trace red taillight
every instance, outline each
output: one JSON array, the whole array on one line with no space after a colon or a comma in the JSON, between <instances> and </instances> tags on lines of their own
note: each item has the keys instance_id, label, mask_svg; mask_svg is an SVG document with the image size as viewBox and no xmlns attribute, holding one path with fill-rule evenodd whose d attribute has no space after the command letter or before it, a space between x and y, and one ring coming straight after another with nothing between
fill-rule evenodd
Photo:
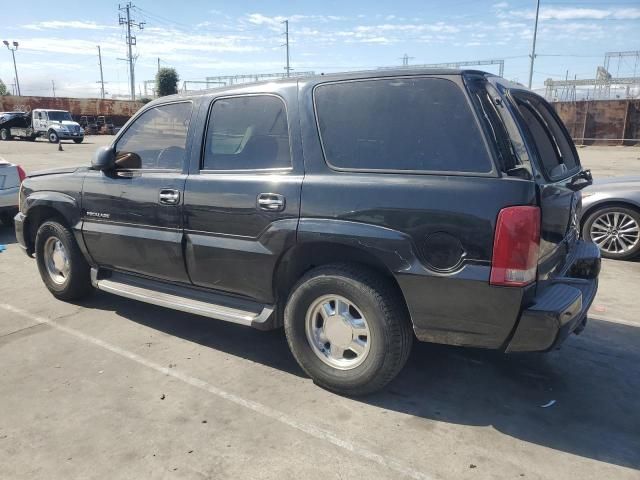
<instances>
[{"instance_id":1,"label":"red taillight","mask_svg":"<svg viewBox=\"0 0 640 480\"><path fill-rule=\"evenodd\" d=\"M23 168L22 167L18 165L19 166L16 166L19 177L20 183L22 183L22 182L27 176Z\"/></svg>"},{"instance_id":2,"label":"red taillight","mask_svg":"<svg viewBox=\"0 0 640 480\"><path fill-rule=\"evenodd\" d=\"M538 260L540 237L540 208L532 206L516 206L502 209L499 213L496 226L493 249L492 266L490 280L491 285L514 286L524 286L535 280Z\"/></svg>"}]
</instances>

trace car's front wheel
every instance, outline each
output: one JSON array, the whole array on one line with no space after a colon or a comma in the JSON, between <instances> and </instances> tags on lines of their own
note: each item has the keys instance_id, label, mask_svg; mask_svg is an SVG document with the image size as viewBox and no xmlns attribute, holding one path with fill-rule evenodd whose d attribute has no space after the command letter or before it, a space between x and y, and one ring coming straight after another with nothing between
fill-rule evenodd
<instances>
[{"instance_id":1,"label":"car's front wheel","mask_svg":"<svg viewBox=\"0 0 640 480\"><path fill-rule=\"evenodd\" d=\"M51 220L42 223L37 232L35 242L35 250L38 267L41 277L46 286L55 297L64 300L75 300L85 297L93 291L90 279L90 268L78 246L72 233L69 229L57 221Z\"/></svg>"},{"instance_id":2,"label":"car's front wheel","mask_svg":"<svg viewBox=\"0 0 640 480\"><path fill-rule=\"evenodd\" d=\"M56 143L59 141L59 137L57 133L53 130L50 130L48 133L48 139L50 143Z\"/></svg>"},{"instance_id":3,"label":"car's front wheel","mask_svg":"<svg viewBox=\"0 0 640 480\"><path fill-rule=\"evenodd\" d=\"M290 348L299 365L318 385L341 394L352 395L365 395L381 389L397 375L405 364L410 352L413 338L411 326L406 307L400 295L388 280L365 267L340 264L318 267L308 272L294 287L287 303L284 314L285 331Z\"/></svg>"},{"instance_id":4,"label":"car's front wheel","mask_svg":"<svg viewBox=\"0 0 640 480\"><path fill-rule=\"evenodd\" d=\"M8 129L7 128L3 128L1 129L0 130L0 140L5 141L11 140L10 139L10 133Z\"/></svg>"},{"instance_id":5,"label":"car's front wheel","mask_svg":"<svg viewBox=\"0 0 640 480\"><path fill-rule=\"evenodd\" d=\"M598 246L603 257L622 260L630 259L640 253L640 212L624 206L609 206L597 210L591 213L585 222L582 233L585 239L594 243Z\"/></svg>"},{"instance_id":6,"label":"car's front wheel","mask_svg":"<svg viewBox=\"0 0 640 480\"><path fill-rule=\"evenodd\" d=\"M73 139L74 143L79 144L83 142L83 138L75 138Z\"/></svg>"}]
</instances>

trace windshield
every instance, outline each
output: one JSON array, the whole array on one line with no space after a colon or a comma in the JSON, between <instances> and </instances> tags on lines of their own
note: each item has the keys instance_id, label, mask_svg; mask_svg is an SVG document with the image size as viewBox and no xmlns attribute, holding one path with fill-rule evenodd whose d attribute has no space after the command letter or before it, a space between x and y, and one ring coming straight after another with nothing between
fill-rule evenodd
<instances>
[{"instance_id":1,"label":"windshield","mask_svg":"<svg viewBox=\"0 0 640 480\"><path fill-rule=\"evenodd\" d=\"M69 112L63 111L48 111L48 116L50 121L73 121L71 116Z\"/></svg>"}]
</instances>

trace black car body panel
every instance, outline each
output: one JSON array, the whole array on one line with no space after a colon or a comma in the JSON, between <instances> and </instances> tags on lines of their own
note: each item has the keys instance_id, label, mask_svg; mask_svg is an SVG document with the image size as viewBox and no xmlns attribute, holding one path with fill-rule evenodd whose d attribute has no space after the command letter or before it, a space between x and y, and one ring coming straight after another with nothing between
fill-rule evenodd
<instances>
[{"instance_id":1,"label":"black car body panel","mask_svg":"<svg viewBox=\"0 0 640 480\"><path fill-rule=\"evenodd\" d=\"M582 171L573 146L573 168L557 169L551 179L545 169L549 161L533 132L532 117L524 119L522 101L543 102L519 86L477 71L405 70L331 75L225 88L196 97L176 96L151 101L126 124L113 141L114 150L131 127L150 110L187 102L193 104L189 120L174 128L185 128L184 164L175 170L127 168L104 171L86 169L28 179L23 185L24 202L16 221L19 241L32 253L33 231L28 226L34 206L45 205L58 211L73 229L91 265L106 270L120 271L203 290L235 296L266 305L282 305L292 285L306 269L331 260L363 262L384 274L398 287L406 303L418 340L514 351L550 349L566 334L582 325L596 289L600 257L576 238L581 195L570 188L572 179ZM425 78L440 80L439 88L455 88L479 138L476 148L491 164L477 172L374 170L338 167L329 161L314 97L317 86L379 79L391 87L418 84ZM268 169L208 169L207 158L241 159L237 152L244 149L246 138L230 131L218 133L214 108L231 108L233 98L270 97L282 102L289 145L290 165ZM535 281L523 287L497 286L490 283L496 223L501 210L514 205L541 208L540 257ZM178 200L170 205L159 203L159 192L174 191ZM207 146L208 137L230 146L222 154ZM509 155L522 160L513 173L507 165ZM364 152L371 152L371 143L359 143ZM253 135L260 126L252 125L245 137ZM561 125L555 135L567 134Z\"/></svg>"},{"instance_id":2,"label":"black car body panel","mask_svg":"<svg viewBox=\"0 0 640 480\"><path fill-rule=\"evenodd\" d=\"M69 169L55 169L48 171L37 172L29 176L27 180L22 182L20 197L19 212L15 222L18 239L29 255L33 254L35 245L35 236L38 226L38 222L45 218L55 217L60 218L71 228L77 241L85 253L84 240L81 233L82 223L82 213L81 208L82 198L82 186L87 168L71 168Z\"/></svg>"}]
</instances>

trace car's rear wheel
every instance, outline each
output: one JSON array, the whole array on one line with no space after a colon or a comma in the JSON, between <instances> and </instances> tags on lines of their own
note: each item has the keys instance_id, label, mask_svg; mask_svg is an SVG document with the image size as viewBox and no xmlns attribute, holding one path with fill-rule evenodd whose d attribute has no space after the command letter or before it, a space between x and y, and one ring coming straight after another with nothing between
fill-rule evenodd
<instances>
[{"instance_id":1,"label":"car's rear wheel","mask_svg":"<svg viewBox=\"0 0 640 480\"><path fill-rule=\"evenodd\" d=\"M59 141L59 137L57 133L53 130L50 130L48 133L48 139L50 143L56 143Z\"/></svg>"},{"instance_id":2,"label":"car's rear wheel","mask_svg":"<svg viewBox=\"0 0 640 480\"><path fill-rule=\"evenodd\" d=\"M79 144L83 142L83 138L77 138L73 139L74 143Z\"/></svg>"},{"instance_id":3,"label":"car's rear wheel","mask_svg":"<svg viewBox=\"0 0 640 480\"><path fill-rule=\"evenodd\" d=\"M630 259L640 253L640 212L624 206L609 206L597 210L591 213L583 225L583 237L596 244L599 248L603 257L622 260Z\"/></svg>"},{"instance_id":4,"label":"car's rear wheel","mask_svg":"<svg viewBox=\"0 0 640 480\"><path fill-rule=\"evenodd\" d=\"M59 222L51 220L43 223L39 228L36 235L35 246L36 259L41 277L48 289L55 297L65 300L73 300L83 298L93 291L90 279L90 268L78 246L71 231Z\"/></svg>"},{"instance_id":5,"label":"car's rear wheel","mask_svg":"<svg viewBox=\"0 0 640 480\"><path fill-rule=\"evenodd\" d=\"M409 355L413 339L411 326L406 307L400 295L388 280L365 267L340 264L318 267L307 273L294 287L287 303L284 315L285 330L290 349L301 367L318 385L341 394L352 395L362 395L374 392L382 388L400 372Z\"/></svg>"},{"instance_id":6,"label":"car's rear wheel","mask_svg":"<svg viewBox=\"0 0 640 480\"><path fill-rule=\"evenodd\" d=\"M5 141L11 140L10 139L10 133L8 129L7 128L3 128L1 129L0 130L0 140Z\"/></svg>"}]
</instances>

